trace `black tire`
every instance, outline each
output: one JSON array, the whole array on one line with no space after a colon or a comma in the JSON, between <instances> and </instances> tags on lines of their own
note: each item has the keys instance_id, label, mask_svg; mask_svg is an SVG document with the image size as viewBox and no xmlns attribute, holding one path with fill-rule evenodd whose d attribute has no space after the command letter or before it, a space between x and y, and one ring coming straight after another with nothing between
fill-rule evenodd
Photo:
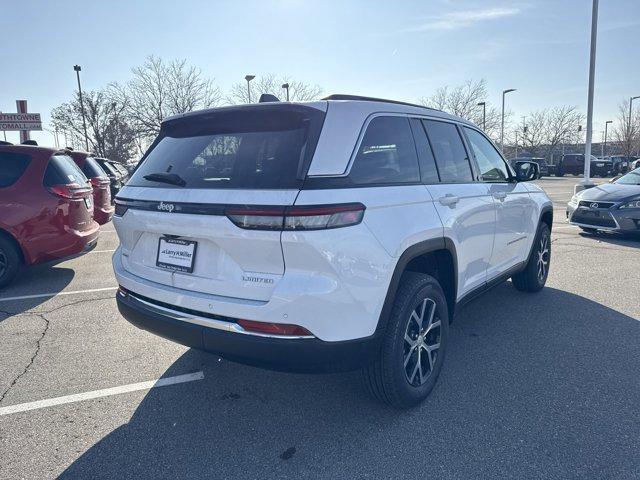
<instances>
[{"instance_id":1,"label":"black tire","mask_svg":"<svg viewBox=\"0 0 640 480\"><path fill-rule=\"evenodd\" d=\"M555 176L558 177L563 177L564 175L564 171L561 169L556 169Z\"/></svg>"},{"instance_id":2,"label":"black tire","mask_svg":"<svg viewBox=\"0 0 640 480\"><path fill-rule=\"evenodd\" d=\"M446 299L441 287L437 280L429 275L407 272L403 276L394 301L394 305L387 325L384 339L378 358L363 369L364 383L371 394L380 401L396 408L409 408L422 402L433 389L441 369L447 344L449 328L449 314ZM417 321L422 311L422 322ZM413 343L409 343L405 338L411 338Z\"/></svg>"},{"instance_id":3,"label":"black tire","mask_svg":"<svg viewBox=\"0 0 640 480\"><path fill-rule=\"evenodd\" d=\"M1 288L9 284L17 274L21 265L21 258L19 253L13 242L0 234L0 288Z\"/></svg>"},{"instance_id":4,"label":"black tire","mask_svg":"<svg viewBox=\"0 0 640 480\"><path fill-rule=\"evenodd\" d=\"M596 234L598 231L598 230L594 228L582 227L578 227L580 228L586 233L592 234Z\"/></svg>"},{"instance_id":5,"label":"black tire","mask_svg":"<svg viewBox=\"0 0 640 480\"><path fill-rule=\"evenodd\" d=\"M550 230L546 223L540 223L538 229L527 264L522 271L512 276L512 282L515 288L520 291L531 292L536 292L541 290L544 286L548 277L551 257L551 245Z\"/></svg>"}]
</instances>

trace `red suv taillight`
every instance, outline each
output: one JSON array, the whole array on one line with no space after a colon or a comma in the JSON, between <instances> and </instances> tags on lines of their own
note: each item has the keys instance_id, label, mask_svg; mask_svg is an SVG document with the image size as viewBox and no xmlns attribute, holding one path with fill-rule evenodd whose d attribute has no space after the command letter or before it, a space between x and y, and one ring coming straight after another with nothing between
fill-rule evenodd
<instances>
[{"instance_id":1,"label":"red suv taillight","mask_svg":"<svg viewBox=\"0 0 640 480\"><path fill-rule=\"evenodd\" d=\"M86 186L84 187L76 183L69 184L63 184L55 185L48 187L48 191L53 194L59 197L67 199L72 199L79 198L83 197L85 193L90 190Z\"/></svg>"},{"instance_id":2,"label":"red suv taillight","mask_svg":"<svg viewBox=\"0 0 640 480\"><path fill-rule=\"evenodd\" d=\"M358 224L362 221L366 207L360 203L304 206L278 207L235 207L226 209L224 214L237 226L245 229L264 230L284 230L289 231L331 229L350 226Z\"/></svg>"},{"instance_id":3,"label":"red suv taillight","mask_svg":"<svg viewBox=\"0 0 640 480\"><path fill-rule=\"evenodd\" d=\"M94 177L90 179L92 187L105 187L110 185L110 181L108 178L102 177Z\"/></svg>"}]
</instances>

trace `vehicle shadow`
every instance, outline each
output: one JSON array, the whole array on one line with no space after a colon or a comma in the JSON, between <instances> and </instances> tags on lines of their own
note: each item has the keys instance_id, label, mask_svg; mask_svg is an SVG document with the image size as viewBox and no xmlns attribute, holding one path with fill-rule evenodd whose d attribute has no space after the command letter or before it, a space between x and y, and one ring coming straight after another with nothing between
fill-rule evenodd
<instances>
[{"instance_id":1,"label":"vehicle shadow","mask_svg":"<svg viewBox=\"0 0 640 480\"><path fill-rule=\"evenodd\" d=\"M422 405L410 411L394 411L367 398L356 373L314 376L275 373L229 363L190 349L165 372L165 377L203 370L205 380L150 390L129 421L89 448L61 474L63 478L421 478L427 475L445 478L585 478L638 478L640 469L637 440L640 436L640 381L640 321L583 297L549 287L534 295L518 292L506 283L473 302L455 318L446 362L436 388Z\"/></svg>"},{"instance_id":2,"label":"vehicle shadow","mask_svg":"<svg viewBox=\"0 0 640 480\"><path fill-rule=\"evenodd\" d=\"M22 270L10 285L0 290L0 322L7 317L6 312L15 315L34 308L52 297L21 298L17 299L14 297L27 297L45 292L55 294L61 291L70 284L75 275L75 269L49 263L29 267Z\"/></svg>"},{"instance_id":3,"label":"vehicle shadow","mask_svg":"<svg viewBox=\"0 0 640 480\"><path fill-rule=\"evenodd\" d=\"M625 246L629 247L640 248L640 234L635 235L627 233L614 233L599 231L595 233L578 232L584 238L591 238L602 242L619 246Z\"/></svg>"}]
</instances>

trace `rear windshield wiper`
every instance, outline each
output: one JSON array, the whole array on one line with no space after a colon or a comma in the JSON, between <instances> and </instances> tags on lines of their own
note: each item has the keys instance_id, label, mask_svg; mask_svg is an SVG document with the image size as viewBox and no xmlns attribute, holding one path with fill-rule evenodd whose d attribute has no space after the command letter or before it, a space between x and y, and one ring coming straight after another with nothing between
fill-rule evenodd
<instances>
[{"instance_id":1,"label":"rear windshield wiper","mask_svg":"<svg viewBox=\"0 0 640 480\"><path fill-rule=\"evenodd\" d=\"M164 183L175 185L183 187L186 185L186 181L176 174L172 173L160 172L152 173L143 176L143 178L149 181Z\"/></svg>"}]
</instances>

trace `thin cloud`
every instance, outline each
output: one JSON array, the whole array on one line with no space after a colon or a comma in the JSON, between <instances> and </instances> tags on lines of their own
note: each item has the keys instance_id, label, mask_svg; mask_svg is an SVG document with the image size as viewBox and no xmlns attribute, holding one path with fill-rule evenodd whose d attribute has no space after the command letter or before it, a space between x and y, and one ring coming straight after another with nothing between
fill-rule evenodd
<instances>
[{"instance_id":1,"label":"thin cloud","mask_svg":"<svg viewBox=\"0 0 640 480\"><path fill-rule=\"evenodd\" d=\"M409 29L408 31L418 32L422 32L438 30L451 30L468 27L475 24L487 21L518 15L522 10L518 7L497 7L475 10L465 10L450 12L437 16L430 17L422 24Z\"/></svg>"}]
</instances>

